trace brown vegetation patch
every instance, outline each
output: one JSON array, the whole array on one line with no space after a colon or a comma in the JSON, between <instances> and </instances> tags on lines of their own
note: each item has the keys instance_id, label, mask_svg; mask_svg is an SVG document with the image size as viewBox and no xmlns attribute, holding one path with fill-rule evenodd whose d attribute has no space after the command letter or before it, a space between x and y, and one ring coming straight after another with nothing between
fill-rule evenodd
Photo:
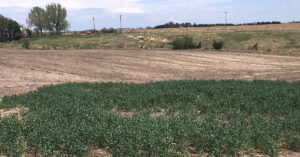
<instances>
[{"instance_id":1,"label":"brown vegetation patch","mask_svg":"<svg viewBox=\"0 0 300 157\"><path fill-rule=\"evenodd\" d=\"M296 152L284 150L285 151L281 151L278 156L279 157L300 157L300 152ZM259 153L255 152L254 153L253 155L241 155L241 157L268 157L268 155L263 155Z\"/></svg>"},{"instance_id":2,"label":"brown vegetation patch","mask_svg":"<svg viewBox=\"0 0 300 157\"><path fill-rule=\"evenodd\" d=\"M15 107L17 108L9 109L0 109L0 117L2 118L7 117L13 115L17 115L18 119L22 120L20 119L22 119L21 114L21 112L26 111L29 109L25 107Z\"/></svg>"},{"instance_id":3,"label":"brown vegetation patch","mask_svg":"<svg viewBox=\"0 0 300 157\"><path fill-rule=\"evenodd\" d=\"M283 151L282 150L279 154L279 157L300 157L300 152L295 152L287 150Z\"/></svg>"},{"instance_id":4,"label":"brown vegetation patch","mask_svg":"<svg viewBox=\"0 0 300 157\"><path fill-rule=\"evenodd\" d=\"M160 116L165 115L166 111L167 110L163 108L159 108L159 110L160 111L151 113L151 116L155 118L160 117Z\"/></svg>"},{"instance_id":5,"label":"brown vegetation patch","mask_svg":"<svg viewBox=\"0 0 300 157\"><path fill-rule=\"evenodd\" d=\"M111 112L118 115L128 117L132 117L133 113L134 115L135 110L128 111L124 110L120 110L116 107L115 107L113 108L112 108Z\"/></svg>"},{"instance_id":6,"label":"brown vegetation patch","mask_svg":"<svg viewBox=\"0 0 300 157\"><path fill-rule=\"evenodd\" d=\"M108 152L108 148L103 149L97 148L93 148L89 151L88 156L89 157L112 157L112 155ZM22 153L20 157L40 157L43 155L40 153L35 154L33 153L26 152ZM0 154L0 157L8 157L2 154ZM54 150L54 155L52 156L58 156L57 154L55 155L56 152Z\"/></svg>"},{"instance_id":7,"label":"brown vegetation patch","mask_svg":"<svg viewBox=\"0 0 300 157\"><path fill-rule=\"evenodd\" d=\"M112 157L112 155L108 152L108 148L103 149L97 148L99 149L92 149L89 153L89 157Z\"/></svg>"}]
</instances>

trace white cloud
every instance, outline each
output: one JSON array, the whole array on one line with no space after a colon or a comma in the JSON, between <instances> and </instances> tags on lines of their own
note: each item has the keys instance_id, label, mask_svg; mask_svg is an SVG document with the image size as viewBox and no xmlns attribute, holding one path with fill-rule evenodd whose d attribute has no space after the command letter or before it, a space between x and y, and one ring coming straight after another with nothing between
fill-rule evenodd
<instances>
[{"instance_id":1,"label":"white cloud","mask_svg":"<svg viewBox=\"0 0 300 157\"><path fill-rule=\"evenodd\" d=\"M0 13L7 17L14 19L23 24L26 25L26 19L30 10L33 6L38 6L42 7L52 2L59 3L68 9L68 16L67 18L71 24L73 30L81 30L93 28L92 17L96 17L96 27L100 28L105 27L119 27L119 14L122 13L124 20L124 27L138 27L153 26L171 21L178 22L215 23L220 23L224 22L224 12L225 10L229 12L228 21L234 23L239 23L261 21L279 20L284 22L288 22L294 20L298 21L300 18L300 14L298 14L300 6L300 0L0 0Z\"/></svg>"},{"instance_id":2,"label":"white cloud","mask_svg":"<svg viewBox=\"0 0 300 157\"><path fill-rule=\"evenodd\" d=\"M10 7L31 8L34 6L38 6L43 7L47 4L52 3L60 3L65 7L69 9L77 9L94 8L103 9L106 11L114 13L138 13L153 12L166 10L181 9L181 8L188 9L195 9L195 8L211 4L218 2L230 1L232 0L0 0L0 7Z\"/></svg>"},{"instance_id":3,"label":"white cloud","mask_svg":"<svg viewBox=\"0 0 300 157\"><path fill-rule=\"evenodd\" d=\"M228 2L233 0L162 0L158 1L153 1L143 4L140 5L143 6L144 10L151 11L155 11L159 9L161 11L168 11L177 10L178 12L178 8L180 10L192 10L190 9L196 10L203 9L202 7L206 6L220 2Z\"/></svg>"},{"instance_id":4,"label":"white cloud","mask_svg":"<svg viewBox=\"0 0 300 157\"><path fill-rule=\"evenodd\" d=\"M103 9L110 12L131 13L143 13L143 11L138 5L138 0L0 0L0 7L15 7L30 8L34 6L38 6L43 7L47 4L52 3L59 3L63 5L64 7L69 8L75 9L92 8L98 8Z\"/></svg>"}]
</instances>

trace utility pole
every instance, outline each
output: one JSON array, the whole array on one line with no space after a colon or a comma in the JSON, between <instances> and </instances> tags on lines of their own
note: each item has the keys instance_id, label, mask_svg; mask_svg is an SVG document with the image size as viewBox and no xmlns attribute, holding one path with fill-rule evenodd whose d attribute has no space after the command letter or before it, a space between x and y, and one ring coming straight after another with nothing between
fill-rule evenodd
<instances>
[{"instance_id":1,"label":"utility pole","mask_svg":"<svg viewBox=\"0 0 300 157\"><path fill-rule=\"evenodd\" d=\"M95 26L95 18L93 16L93 20L94 30L94 33L96 29Z\"/></svg>"},{"instance_id":2,"label":"utility pole","mask_svg":"<svg viewBox=\"0 0 300 157\"><path fill-rule=\"evenodd\" d=\"M120 15L120 30L122 33L122 15Z\"/></svg>"},{"instance_id":3,"label":"utility pole","mask_svg":"<svg viewBox=\"0 0 300 157\"><path fill-rule=\"evenodd\" d=\"M225 16L225 31L227 27L226 28L227 24L227 18L228 12L226 11L224 12Z\"/></svg>"}]
</instances>

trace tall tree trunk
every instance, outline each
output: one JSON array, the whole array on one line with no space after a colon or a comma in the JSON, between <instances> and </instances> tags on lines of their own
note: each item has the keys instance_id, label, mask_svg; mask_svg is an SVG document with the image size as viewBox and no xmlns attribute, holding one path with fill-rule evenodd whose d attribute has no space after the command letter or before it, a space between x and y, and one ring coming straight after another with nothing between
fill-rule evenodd
<instances>
[{"instance_id":1,"label":"tall tree trunk","mask_svg":"<svg viewBox=\"0 0 300 157\"><path fill-rule=\"evenodd\" d=\"M56 26L56 34L59 34L60 33L59 28L60 27Z\"/></svg>"}]
</instances>

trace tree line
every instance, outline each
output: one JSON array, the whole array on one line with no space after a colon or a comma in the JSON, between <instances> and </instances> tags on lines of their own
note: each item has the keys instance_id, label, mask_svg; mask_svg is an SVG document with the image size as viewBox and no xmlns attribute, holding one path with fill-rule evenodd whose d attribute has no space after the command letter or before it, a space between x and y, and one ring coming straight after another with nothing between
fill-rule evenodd
<instances>
[{"instance_id":1,"label":"tree line","mask_svg":"<svg viewBox=\"0 0 300 157\"><path fill-rule=\"evenodd\" d=\"M157 29L160 28L172 28L189 27L204 27L221 26L231 26L248 25L257 25L274 24L281 24L281 22L277 21L274 21L270 22L258 22L250 23L236 24L232 24L230 23L226 24L222 23L216 24L198 24L194 23L194 24L188 22L184 23L177 23L171 22L161 25L160 25L153 27Z\"/></svg>"},{"instance_id":2,"label":"tree line","mask_svg":"<svg viewBox=\"0 0 300 157\"><path fill-rule=\"evenodd\" d=\"M51 33L55 33L58 34L62 31L67 29L70 25L68 21L66 20L67 14L66 8L62 7L60 4L52 3L47 5L46 5L45 9L37 6L32 8L28 16L27 22L29 26L29 27L33 27L35 31L36 32L41 35L43 35L43 31L47 31Z\"/></svg>"},{"instance_id":3,"label":"tree line","mask_svg":"<svg viewBox=\"0 0 300 157\"><path fill-rule=\"evenodd\" d=\"M47 31L51 33L52 34L59 34L62 32L61 31L65 30L70 27L70 23L66 20L67 14L66 8L62 7L60 4L52 3L47 5L46 5L45 9L38 7L33 7L30 11L28 15L27 23L29 27L34 29L34 33L37 35L43 35L43 31ZM13 40L18 40L25 36L30 37L31 37L33 33L30 29L26 29L23 27L17 22L0 14L0 42L12 41Z\"/></svg>"}]
</instances>

